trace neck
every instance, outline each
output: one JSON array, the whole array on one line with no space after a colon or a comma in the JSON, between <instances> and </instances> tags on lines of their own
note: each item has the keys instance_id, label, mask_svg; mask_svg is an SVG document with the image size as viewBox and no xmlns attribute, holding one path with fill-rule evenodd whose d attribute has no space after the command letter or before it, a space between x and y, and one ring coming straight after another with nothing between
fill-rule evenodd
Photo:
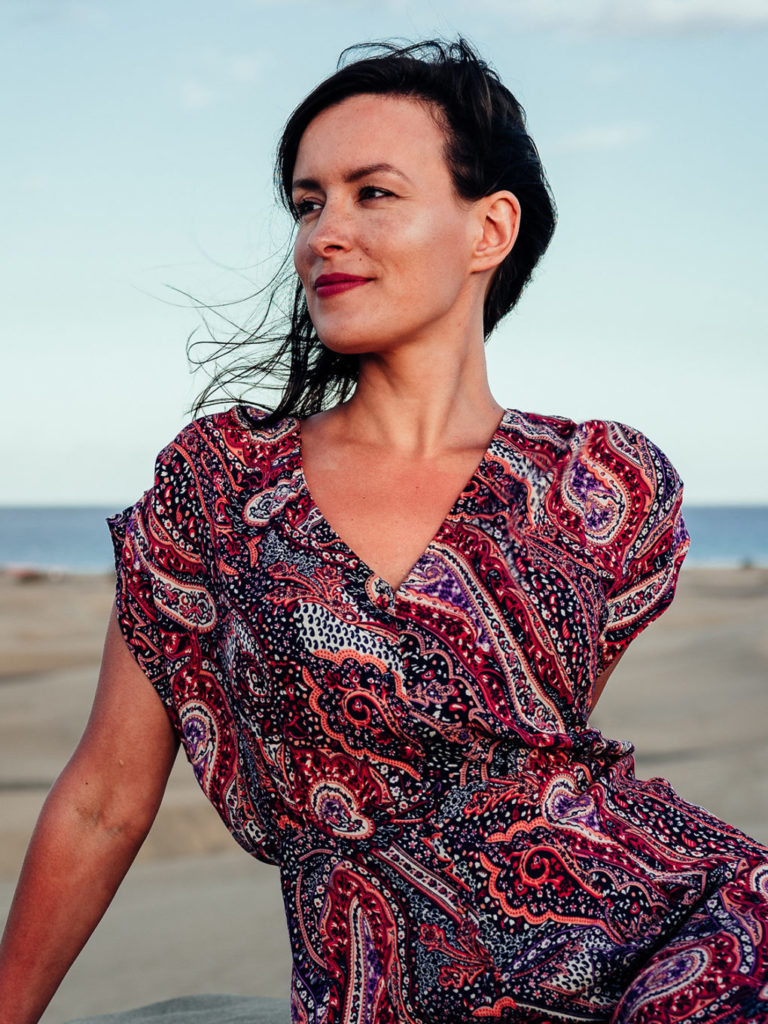
<instances>
[{"instance_id":1,"label":"neck","mask_svg":"<svg viewBox=\"0 0 768 1024\"><path fill-rule=\"evenodd\" d=\"M405 456L435 457L451 448L485 447L505 411L490 392L483 339L479 336L470 340L452 342L445 338L410 346L403 346L393 351L362 355L358 385L351 399L342 406L345 433L373 446L381 446Z\"/></svg>"}]
</instances>

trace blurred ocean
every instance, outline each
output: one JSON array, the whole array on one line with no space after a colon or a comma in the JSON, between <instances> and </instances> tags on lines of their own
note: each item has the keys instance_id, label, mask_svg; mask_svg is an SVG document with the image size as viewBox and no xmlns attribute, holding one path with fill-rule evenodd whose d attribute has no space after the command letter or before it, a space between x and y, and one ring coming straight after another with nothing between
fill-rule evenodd
<instances>
[{"instance_id":1,"label":"blurred ocean","mask_svg":"<svg viewBox=\"0 0 768 1024\"><path fill-rule=\"evenodd\" d=\"M32 507L28 508L0 507L0 568L17 567L81 573L106 572L112 568L112 548L104 518L119 510L112 508L90 507ZM736 567L745 565L768 566L768 506L689 506L683 511L692 540L686 565Z\"/></svg>"}]
</instances>

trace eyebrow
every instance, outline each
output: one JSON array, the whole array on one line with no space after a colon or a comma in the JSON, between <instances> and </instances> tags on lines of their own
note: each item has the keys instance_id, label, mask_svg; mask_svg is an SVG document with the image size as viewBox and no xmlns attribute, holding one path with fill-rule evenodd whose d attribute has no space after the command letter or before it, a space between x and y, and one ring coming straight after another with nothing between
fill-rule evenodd
<instances>
[{"instance_id":1,"label":"eyebrow","mask_svg":"<svg viewBox=\"0 0 768 1024\"><path fill-rule=\"evenodd\" d=\"M412 184L411 180L408 176L393 165L385 162L381 162L360 167L352 170L345 175L343 179L345 183L353 183L378 172L394 173ZM319 182L312 178L302 178L293 180L292 189L317 189L321 187Z\"/></svg>"}]
</instances>

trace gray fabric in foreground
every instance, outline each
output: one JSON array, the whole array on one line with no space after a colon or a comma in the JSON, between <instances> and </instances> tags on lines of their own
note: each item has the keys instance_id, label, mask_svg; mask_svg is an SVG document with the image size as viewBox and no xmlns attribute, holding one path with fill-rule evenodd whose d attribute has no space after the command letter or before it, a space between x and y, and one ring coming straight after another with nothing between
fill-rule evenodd
<instances>
[{"instance_id":1,"label":"gray fabric in foreground","mask_svg":"<svg viewBox=\"0 0 768 1024\"><path fill-rule=\"evenodd\" d=\"M176 998L126 1011L77 1019L69 1024L290 1024L290 1000L228 995L201 995Z\"/></svg>"}]
</instances>

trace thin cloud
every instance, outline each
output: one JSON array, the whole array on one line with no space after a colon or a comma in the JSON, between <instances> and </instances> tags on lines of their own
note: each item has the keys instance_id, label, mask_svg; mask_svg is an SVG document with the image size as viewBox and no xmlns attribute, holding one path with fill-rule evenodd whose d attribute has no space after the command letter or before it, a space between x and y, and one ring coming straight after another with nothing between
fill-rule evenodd
<instances>
[{"instance_id":1,"label":"thin cloud","mask_svg":"<svg viewBox=\"0 0 768 1024\"><path fill-rule=\"evenodd\" d=\"M648 138L651 133L650 126L644 123L628 122L609 125L592 126L566 134L547 147L550 153L570 153L623 150L638 144Z\"/></svg>"},{"instance_id":2,"label":"thin cloud","mask_svg":"<svg viewBox=\"0 0 768 1024\"><path fill-rule=\"evenodd\" d=\"M54 180L51 175L44 173L37 172L26 175L22 178L20 183L23 190L32 193L41 193L49 190L52 185Z\"/></svg>"},{"instance_id":3,"label":"thin cloud","mask_svg":"<svg viewBox=\"0 0 768 1024\"><path fill-rule=\"evenodd\" d=\"M227 54L216 51L209 51L199 55L193 62L187 73L177 84L177 92L182 107L189 110L199 110L212 107L231 96L233 92L264 78L275 69L275 59L271 54L258 52L253 53Z\"/></svg>"},{"instance_id":4,"label":"thin cloud","mask_svg":"<svg viewBox=\"0 0 768 1024\"><path fill-rule=\"evenodd\" d=\"M732 30L750 30L768 27L768 0L470 0L443 0L439 5L440 14L457 18L465 17L468 12L483 9L505 17L508 21L536 28L583 30L600 34L653 33L667 33ZM298 8L314 7L314 0L251 0L252 7L260 8L276 6ZM381 0L380 6L392 12L401 12L410 9L406 0ZM336 0L336 7L359 9L370 6L368 0Z\"/></svg>"},{"instance_id":5,"label":"thin cloud","mask_svg":"<svg viewBox=\"0 0 768 1024\"><path fill-rule=\"evenodd\" d=\"M189 110L198 110L210 107L217 101L217 92L204 83L195 79L185 79L179 86L179 95L182 106Z\"/></svg>"},{"instance_id":6,"label":"thin cloud","mask_svg":"<svg viewBox=\"0 0 768 1024\"><path fill-rule=\"evenodd\" d=\"M599 86L611 86L621 81L627 77L628 71L626 66L614 64L594 64L586 70L586 74L589 81Z\"/></svg>"},{"instance_id":7,"label":"thin cloud","mask_svg":"<svg viewBox=\"0 0 768 1024\"><path fill-rule=\"evenodd\" d=\"M254 81L263 76L267 62L264 57L260 56L235 55L225 59L222 63L222 71L231 81L246 83Z\"/></svg>"},{"instance_id":8,"label":"thin cloud","mask_svg":"<svg viewBox=\"0 0 768 1024\"><path fill-rule=\"evenodd\" d=\"M41 25L53 22L70 22L87 24L102 23L108 21L108 12L91 0L39 0L6 0L6 6L3 13L10 14L13 23L20 27L27 25Z\"/></svg>"},{"instance_id":9,"label":"thin cloud","mask_svg":"<svg viewBox=\"0 0 768 1024\"><path fill-rule=\"evenodd\" d=\"M750 30L768 27L768 0L579 0L578 4L570 0L473 0L473 5L505 15L510 19L536 28L565 29L601 34L675 34L689 32L736 30ZM450 5L457 14L465 4L459 0Z\"/></svg>"}]
</instances>

